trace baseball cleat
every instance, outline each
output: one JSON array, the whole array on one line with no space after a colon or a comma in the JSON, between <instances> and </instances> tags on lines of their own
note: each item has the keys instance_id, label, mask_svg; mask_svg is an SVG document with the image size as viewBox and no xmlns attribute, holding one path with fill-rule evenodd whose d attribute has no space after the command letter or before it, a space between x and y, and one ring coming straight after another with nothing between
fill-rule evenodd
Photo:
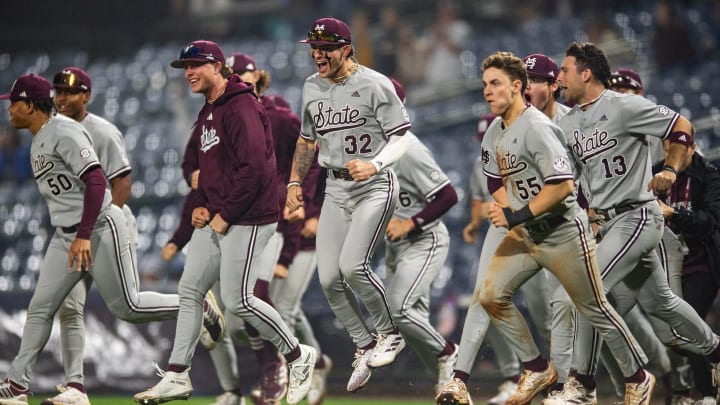
<instances>
[{"instance_id":1,"label":"baseball cleat","mask_svg":"<svg viewBox=\"0 0 720 405\"><path fill-rule=\"evenodd\" d=\"M288 364L289 372L289 379L286 400L289 405L297 404L305 398L311 386L312 376L314 370L317 354L316 349L312 347L303 344L299 344L301 354L299 358Z\"/></svg>"},{"instance_id":2,"label":"baseball cleat","mask_svg":"<svg viewBox=\"0 0 720 405\"><path fill-rule=\"evenodd\" d=\"M517 383L511 380L507 380L498 387L498 393L488 401L488 405L504 405L511 396L516 393L518 387Z\"/></svg>"},{"instance_id":3,"label":"baseball cleat","mask_svg":"<svg viewBox=\"0 0 720 405\"><path fill-rule=\"evenodd\" d=\"M455 364L457 360L459 351L457 344L453 344L454 348L453 353L438 358L438 391L452 381L453 377L453 373Z\"/></svg>"},{"instance_id":4,"label":"baseball cleat","mask_svg":"<svg viewBox=\"0 0 720 405\"><path fill-rule=\"evenodd\" d=\"M73 387L65 387L61 385L57 385L56 388L61 393L51 398L49 398L41 402L41 405L91 405L87 394Z\"/></svg>"},{"instance_id":5,"label":"baseball cleat","mask_svg":"<svg viewBox=\"0 0 720 405\"><path fill-rule=\"evenodd\" d=\"M179 373L170 371L163 371L156 363L152 365L158 370L157 375L162 378L156 385L147 390L134 395L133 400L137 403L143 405L154 405L175 400L185 400L189 399L192 393L193 389L189 376L190 367L184 371Z\"/></svg>"},{"instance_id":6,"label":"baseball cleat","mask_svg":"<svg viewBox=\"0 0 720 405\"><path fill-rule=\"evenodd\" d=\"M470 405L471 403L465 382L458 378L453 378L449 383L441 387L435 398L436 405Z\"/></svg>"},{"instance_id":7,"label":"baseball cleat","mask_svg":"<svg viewBox=\"0 0 720 405\"><path fill-rule=\"evenodd\" d=\"M373 348L372 353L367 365L371 368L377 368L389 365L394 361L398 353L404 349L406 344L399 332L386 334L379 334L375 348Z\"/></svg>"},{"instance_id":8,"label":"baseball cleat","mask_svg":"<svg viewBox=\"0 0 720 405\"><path fill-rule=\"evenodd\" d=\"M212 350L216 343L220 342L224 337L226 326L224 317L211 289L206 294L203 305L203 327L211 338L202 343L208 350ZM202 341L202 331L201 333L201 343Z\"/></svg>"},{"instance_id":9,"label":"baseball cleat","mask_svg":"<svg viewBox=\"0 0 720 405\"><path fill-rule=\"evenodd\" d=\"M551 363L548 363L548 367L543 371L537 372L529 370L524 370L520 377L517 391L506 402L507 405L523 405L530 404L532 399L545 388L553 384L557 379L558 375Z\"/></svg>"},{"instance_id":10,"label":"baseball cleat","mask_svg":"<svg viewBox=\"0 0 720 405\"><path fill-rule=\"evenodd\" d=\"M563 391L555 391L548 396L541 404L545 405L597 405L596 389L590 391L585 387L573 376L569 376L563 386Z\"/></svg>"},{"instance_id":11,"label":"baseball cleat","mask_svg":"<svg viewBox=\"0 0 720 405\"><path fill-rule=\"evenodd\" d=\"M325 366L321 368L316 367L313 372L311 387L307 397L309 405L318 405L322 403L327 393L326 384L327 377L332 369L333 363L329 356L324 354L322 355Z\"/></svg>"},{"instance_id":12,"label":"baseball cleat","mask_svg":"<svg viewBox=\"0 0 720 405\"><path fill-rule=\"evenodd\" d=\"M347 392L354 392L364 387L367 383L372 375L372 370L367 366L368 361L372 355L373 349L369 349L365 350L357 349L355 355L355 359L352 364L353 370L347 385Z\"/></svg>"},{"instance_id":13,"label":"baseball cleat","mask_svg":"<svg viewBox=\"0 0 720 405\"><path fill-rule=\"evenodd\" d=\"M264 402L269 403L280 403L288 390L288 369L286 360L283 355L278 355L277 361L274 361L267 364L263 365L262 376L260 385L261 395Z\"/></svg>"},{"instance_id":14,"label":"baseball cleat","mask_svg":"<svg viewBox=\"0 0 720 405\"><path fill-rule=\"evenodd\" d=\"M651 401L651 397L655 382L655 377L646 370L644 370L645 378L643 382L639 383L625 383L625 405L649 405Z\"/></svg>"},{"instance_id":15,"label":"baseball cleat","mask_svg":"<svg viewBox=\"0 0 720 405\"><path fill-rule=\"evenodd\" d=\"M0 381L0 404L7 405L27 405L28 401L29 389L22 390L17 388L7 379Z\"/></svg>"},{"instance_id":16,"label":"baseball cleat","mask_svg":"<svg viewBox=\"0 0 720 405\"><path fill-rule=\"evenodd\" d=\"M696 401L691 397L684 395L673 395L671 399L671 401L669 405L695 405ZM702 402L698 402L698 404L702 404ZM712 402L713 405L716 403Z\"/></svg>"},{"instance_id":17,"label":"baseball cleat","mask_svg":"<svg viewBox=\"0 0 720 405\"><path fill-rule=\"evenodd\" d=\"M235 393L235 392L228 391L215 398L215 401L209 405L245 405L245 401L244 397Z\"/></svg>"}]
</instances>

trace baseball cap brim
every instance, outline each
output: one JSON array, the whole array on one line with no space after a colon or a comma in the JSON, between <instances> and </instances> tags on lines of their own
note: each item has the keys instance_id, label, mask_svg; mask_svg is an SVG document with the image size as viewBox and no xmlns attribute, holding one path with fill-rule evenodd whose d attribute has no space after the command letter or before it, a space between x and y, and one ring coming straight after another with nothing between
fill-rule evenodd
<instances>
[{"instance_id":1,"label":"baseball cap brim","mask_svg":"<svg viewBox=\"0 0 720 405\"><path fill-rule=\"evenodd\" d=\"M336 45L340 46L344 45L348 45L351 43L347 43L332 41L327 41L317 40L313 41L308 39L304 39L297 42L302 43L307 43L313 45Z\"/></svg>"},{"instance_id":2,"label":"baseball cap brim","mask_svg":"<svg viewBox=\"0 0 720 405\"><path fill-rule=\"evenodd\" d=\"M198 57L200 58L194 58L178 59L171 62L171 66L174 68L183 68L189 63L196 63L200 62L203 63L220 62L216 60L210 60L206 58L202 57Z\"/></svg>"},{"instance_id":3,"label":"baseball cap brim","mask_svg":"<svg viewBox=\"0 0 720 405\"><path fill-rule=\"evenodd\" d=\"M10 93L8 93L0 95L0 100L9 100L10 98Z\"/></svg>"}]
</instances>

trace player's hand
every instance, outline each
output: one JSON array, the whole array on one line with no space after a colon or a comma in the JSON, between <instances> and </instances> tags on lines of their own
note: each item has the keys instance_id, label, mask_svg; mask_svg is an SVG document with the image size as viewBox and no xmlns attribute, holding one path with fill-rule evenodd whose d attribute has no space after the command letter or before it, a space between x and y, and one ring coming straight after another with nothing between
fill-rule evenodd
<instances>
[{"instance_id":1,"label":"player's hand","mask_svg":"<svg viewBox=\"0 0 720 405\"><path fill-rule=\"evenodd\" d=\"M304 206L303 205L303 201L302 186L295 185L287 189L288 193L287 192L286 206L291 214L293 212Z\"/></svg>"},{"instance_id":2,"label":"player's hand","mask_svg":"<svg viewBox=\"0 0 720 405\"><path fill-rule=\"evenodd\" d=\"M196 228L202 228L207 224L210 219L210 214L208 209L204 207L197 207L192 211L191 221L192 225Z\"/></svg>"},{"instance_id":3,"label":"player's hand","mask_svg":"<svg viewBox=\"0 0 720 405\"><path fill-rule=\"evenodd\" d=\"M274 274L274 278L284 279L288 277L289 272L288 267L285 266L281 264L277 264L275 265Z\"/></svg>"},{"instance_id":4,"label":"player's hand","mask_svg":"<svg viewBox=\"0 0 720 405\"><path fill-rule=\"evenodd\" d=\"M178 250L178 246L174 243L172 242L168 242L162 249L161 254L161 258L165 261L170 261L176 254Z\"/></svg>"},{"instance_id":5,"label":"player's hand","mask_svg":"<svg viewBox=\"0 0 720 405\"><path fill-rule=\"evenodd\" d=\"M303 237L308 239L316 236L318 227L318 217L313 217L307 219L304 224L303 228L300 233Z\"/></svg>"},{"instance_id":6,"label":"player's hand","mask_svg":"<svg viewBox=\"0 0 720 405\"><path fill-rule=\"evenodd\" d=\"M192 189L198 189L199 185L199 178L200 170L198 169L194 171L193 171L191 175L191 184L190 184Z\"/></svg>"},{"instance_id":7,"label":"player's hand","mask_svg":"<svg viewBox=\"0 0 720 405\"><path fill-rule=\"evenodd\" d=\"M463 239L467 244L474 245L477 241L478 232L479 226L474 224L475 223L471 222L464 227L463 232Z\"/></svg>"},{"instance_id":8,"label":"player's hand","mask_svg":"<svg viewBox=\"0 0 720 405\"><path fill-rule=\"evenodd\" d=\"M305 219L305 212L304 207L301 207L296 210L292 212L290 212L289 208L286 206L283 211L283 218L289 222L293 223L301 221Z\"/></svg>"},{"instance_id":9,"label":"player's hand","mask_svg":"<svg viewBox=\"0 0 720 405\"><path fill-rule=\"evenodd\" d=\"M415 229L415 225L411 218L405 219L405 220L393 217L389 222L386 230L386 234L389 240L394 241L398 240L407 235L411 231Z\"/></svg>"},{"instance_id":10,"label":"player's hand","mask_svg":"<svg viewBox=\"0 0 720 405\"><path fill-rule=\"evenodd\" d=\"M662 201L658 199L658 203L660 206L663 215L665 219L672 217L675 213L675 209L672 207L666 204Z\"/></svg>"},{"instance_id":11,"label":"player's hand","mask_svg":"<svg viewBox=\"0 0 720 405\"><path fill-rule=\"evenodd\" d=\"M226 234L229 228L229 225L218 212L213 218L209 225L212 230L217 233L222 235Z\"/></svg>"},{"instance_id":12,"label":"player's hand","mask_svg":"<svg viewBox=\"0 0 720 405\"><path fill-rule=\"evenodd\" d=\"M91 241L88 239L76 238L71 245L68 254L69 258L68 267L69 270L74 270L78 272L85 271L89 271L93 263L91 253ZM77 267L75 264L77 261Z\"/></svg>"},{"instance_id":13,"label":"player's hand","mask_svg":"<svg viewBox=\"0 0 720 405\"><path fill-rule=\"evenodd\" d=\"M676 174L668 170L662 170L655 175L649 184L647 190L650 191L652 190L655 195L663 195L667 193L667 192L675 181L677 177Z\"/></svg>"},{"instance_id":14,"label":"player's hand","mask_svg":"<svg viewBox=\"0 0 720 405\"><path fill-rule=\"evenodd\" d=\"M372 163L368 162L358 159L354 159L350 161L344 166L349 170L349 172L355 182L359 182L367 180L371 177L377 173L377 169Z\"/></svg>"},{"instance_id":15,"label":"player's hand","mask_svg":"<svg viewBox=\"0 0 720 405\"><path fill-rule=\"evenodd\" d=\"M489 216L491 221L494 226L499 227L509 228L509 225L503 211L503 207L493 202L490 207L489 212Z\"/></svg>"}]
</instances>

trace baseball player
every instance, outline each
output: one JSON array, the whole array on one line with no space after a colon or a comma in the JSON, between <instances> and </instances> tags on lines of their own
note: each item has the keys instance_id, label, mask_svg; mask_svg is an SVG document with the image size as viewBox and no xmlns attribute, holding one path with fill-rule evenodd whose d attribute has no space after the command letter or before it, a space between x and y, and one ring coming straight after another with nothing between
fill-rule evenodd
<instances>
[{"instance_id":1,"label":"baseball player","mask_svg":"<svg viewBox=\"0 0 720 405\"><path fill-rule=\"evenodd\" d=\"M125 150L122 135L115 125L104 119L87 111L87 104L91 95L91 79L84 70L74 67L68 67L54 75L53 84L55 91L54 103L58 112L83 124L88 130L92 138L92 143L109 184L113 204L121 207L129 222L131 256L135 257L136 232L130 230L136 229L134 216L129 208L125 204L130 195L131 177L131 168ZM85 332L84 328L83 311L88 288L91 280L88 276L83 283L78 283L66 298L58 311L60 321L61 341L67 383L66 387L58 386L61 393L45 401L48 405L57 404L90 404L83 383L83 357Z\"/></svg>"},{"instance_id":2,"label":"baseball player","mask_svg":"<svg viewBox=\"0 0 720 405\"><path fill-rule=\"evenodd\" d=\"M191 139L200 138L198 196L192 215L194 230L188 248L186 263L178 288L181 303L174 344L167 371L160 372L162 379L153 387L134 396L135 402L153 404L175 399L188 398L193 392L188 370L200 333L198 318L201 308L200 299L219 279L222 300L232 315L245 320L271 341L285 357L290 368L287 401L291 405L300 402L309 390L316 354L315 348L299 344L291 331L272 307L252 294L260 269L257 262L261 253L274 231L278 217L276 165L269 122L263 108L253 93L253 87L246 84L226 66L223 52L215 42L199 40L182 49L178 58L170 66L183 69L191 91L205 95L206 102L198 115Z\"/></svg>"},{"instance_id":3,"label":"baseball player","mask_svg":"<svg viewBox=\"0 0 720 405\"><path fill-rule=\"evenodd\" d=\"M383 283L370 267L370 260L394 209L398 194L397 178L389 166L400 158L407 148L409 140L402 136L410 126L409 118L389 79L381 74L357 63L354 56L349 27L343 21L333 18L321 18L312 25L307 38L301 42L310 44L311 55L318 71L306 80L303 89L301 112L301 133L297 142L288 189L287 206L291 213L301 207L303 194L301 185L314 159L316 142L319 146L318 163L328 169L326 196L321 211L316 242L324 248L318 258L318 272L321 285L333 312L342 323L357 347L354 369L347 387L348 391L354 391L364 386L370 378L371 369L388 365L405 346L405 342L392 318ZM357 305L352 294L346 294L348 287L355 291L368 309L377 333L377 341L355 309Z\"/></svg>"},{"instance_id":4,"label":"baseball player","mask_svg":"<svg viewBox=\"0 0 720 405\"><path fill-rule=\"evenodd\" d=\"M12 125L17 128L28 128L34 136L31 146L31 164L41 194L47 202L52 225L57 227L44 258L37 284L30 303L19 353L11 363L7 378L0 383L0 404L26 404L32 368L50 335L53 316L73 287L89 273L111 312L118 318L132 322L175 319L179 308L177 295L138 291L136 268L129 251L129 238L125 218L120 208L112 204L104 173L92 145L92 137L83 125L63 115L52 116L53 105L51 84L44 78L31 74L18 77L9 93L0 97L11 101L9 109ZM222 314L208 305L207 317L219 325Z\"/></svg>"},{"instance_id":5,"label":"baseball player","mask_svg":"<svg viewBox=\"0 0 720 405\"><path fill-rule=\"evenodd\" d=\"M715 362L719 361L718 339L689 305L672 293L655 250L661 239L663 224L662 214L653 193L665 193L675 180L679 159L692 139L692 127L688 120L664 106L659 106L642 97L622 95L608 90L610 71L605 55L596 45L588 43L572 43L567 49L558 80L565 89L566 100L576 105L560 121L567 145L573 154L580 172L580 182L591 212L600 226L599 234L602 238L597 250L597 257L606 293L621 281L635 294L639 304L649 314L665 321L671 327L682 331L683 335L659 336L667 344L680 345L707 355ZM565 391L549 404L562 404L595 397L595 382L593 376L596 372L600 340L586 320L578 317L573 366ZM625 403L648 403L645 391L654 387L654 378L647 372L644 378L625 369L626 384ZM672 143L662 171L653 177L647 144L644 140L647 136L664 137ZM624 360L618 358L621 368Z\"/></svg>"},{"instance_id":6,"label":"baseball player","mask_svg":"<svg viewBox=\"0 0 720 405\"><path fill-rule=\"evenodd\" d=\"M386 229L387 245L386 254L388 299L394 320L398 325L403 336L413 348L429 369L438 372L438 390L450 381L458 352L457 345L441 336L430 322L430 285L440 271L449 251L449 235L446 227L440 219L459 199L447 176L439 166L426 146L409 131L403 136L410 137L410 146L403 156L393 167L400 183L399 204ZM405 94L402 86L396 79L391 79L399 98L405 103Z\"/></svg>"},{"instance_id":7,"label":"baseball player","mask_svg":"<svg viewBox=\"0 0 720 405\"><path fill-rule=\"evenodd\" d=\"M483 62L484 95L493 113L500 116L489 127L482 144L484 171L488 178L488 186L496 201L490 208L489 214L493 225L510 229L499 245L490 262L484 286L479 295L479 300L498 329L514 348L525 369L520 379L517 392L506 403L515 405L528 404L536 394L556 381L558 372L541 356L521 315L511 300L514 291L543 267L557 278L573 301L580 314L589 319L603 335L628 374L645 380L645 373L641 366L647 359L621 319L602 294L600 277L594 257L594 244L586 214L575 201L574 176L568 153L562 143L562 133L546 116L534 107L525 105L523 96L527 83L527 73L522 60L507 52L496 52ZM650 385L636 384L627 391L648 390Z\"/></svg>"}]
</instances>

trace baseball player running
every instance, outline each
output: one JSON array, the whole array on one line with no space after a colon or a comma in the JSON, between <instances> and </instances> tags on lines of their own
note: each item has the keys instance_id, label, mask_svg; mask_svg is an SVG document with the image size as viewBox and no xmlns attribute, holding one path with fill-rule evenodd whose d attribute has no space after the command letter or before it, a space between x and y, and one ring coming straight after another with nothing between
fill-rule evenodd
<instances>
[{"instance_id":1,"label":"baseball player running","mask_svg":"<svg viewBox=\"0 0 720 405\"><path fill-rule=\"evenodd\" d=\"M398 160L407 149L408 141L403 135L410 126L409 118L389 79L381 74L357 63L351 41L351 33L346 23L334 18L321 18L313 24L304 43L309 43L317 72L306 80L303 88L300 137L297 142L288 190L287 207L291 212L301 208L303 195L301 185L314 159L316 141L319 146L318 164L328 169L326 192L318 224L317 243L324 248L318 259L318 272L321 285L333 312L342 323L357 347L354 369L347 387L348 391L354 391L364 386L370 378L372 368L389 365L406 344L392 318L383 283L370 267L370 260L394 209L398 193L396 174L387 166ZM355 309L354 296L345 292L350 287L357 293L371 315L377 334L377 342Z\"/></svg>"},{"instance_id":2,"label":"baseball player running","mask_svg":"<svg viewBox=\"0 0 720 405\"><path fill-rule=\"evenodd\" d=\"M44 78L32 74L18 77L9 93L0 97L11 101L9 109L12 125L17 128L28 128L34 136L31 146L31 164L41 194L48 204L51 223L56 229L43 261L36 288L30 303L19 352L11 364L7 378L0 383L0 404L26 404L32 369L40 352L49 338L54 314L70 291L88 274L92 276L103 299L112 313L119 318L131 322L176 319L179 307L177 295L138 291L136 268L130 255L126 220L120 208L112 204L104 173L91 143L92 137L83 125L62 115L52 116L53 101L51 84ZM217 323L222 315L210 307L209 314Z\"/></svg>"},{"instance_id":3,"label":"baseball player running","mask_svg":"<svg viewBox=\"0 0 720 405\"><path fill-rule=\"evenodd\" d=\"M309 390L316 354L315 348L299 344L291 331L272 307L252 294L259 271L257 260L274 231L279 214L277 191L276 165L269 122L263 108L253 93L253 87L246 84L226 66L223 51L213 41L194 41L180 51L179 58L170 64L176 68L183 68L191 91L205 95L206 102L199 114L191 139L199 138L201 142L198 155L199 177L198 185L199 195L192 214L192 222L195 228L188 247L186 265L179 284L180 308L174 344L167 371L160 371L161 381L149 389L135 395L133 400L142 404L152 404L190 397L192 390L189 368L200 333L199 314L201 310L200 298L219 280L222 300L231 314L245 320L271 341L286 358L289 368L288 404L301 402Z\"/></svg>"},{"instance_id":4,"label":"baseball player running","mask_svg":"<svg viewBox=\"0 0 720 405\"><path fill-rule=\"evenodd\" d=\"M489 215L494 225L509 228L509 232L503 239L492 257L483 289L478 298L500 332L514 348L525 368L518 385L517 393L508 399L507 405L528 404L536 394L556 381L558 372L542 357L523 318L511 300L514 291L543 267L555 275L572 299L580 314L588 318L603 335L626 372L642 381L648 378L641 366L647 360L622 320L609 304L602 293L600 277L594 257L594 243L586 216L575 200L574 176L568 153L562 143L562 133L546 116L534 107L525 105L523 94L528 81L525 66L522 60L507 52L497 52L483 62L484 95L493 113L501 116L492 123L485 136L482 149L489 189L497 202L490 207ZM648 391L651 385L636 384L627 391Z\"/></svg>"},{"instance_id":5,"label":"baseball player running","mask_svg":"<svg viewBox=\"0 0 720 405\"><path fill-rule=\"evenodd\" d=\"M622 95L608 90L610 74L608 61L601 49L591 43L572 43L567 49L558 80L566 90L566 99L576 106L559 121L580 171L580 183L591 210L600 224L599 234L602 238L596 253L606 293L621 281L635 293L638 302L647 313L665 321L684 334L662 339L665 343L672 340L688 342L690 348L710 356L715 363L719 360L718 339L689 305L672 293L655 250L661 239L663 224L662 213L653 193L664 193L674 182L680 158L691 141L692 127L688 120L666 107L657 105L642 97ZM547 404L596 403L594 375L597 367L600 339L585 319L578 318L573 367L564 391L557 399L549 400ZM623 367L623 360L616 357L626 378L625 403L648 403L650 397L643 391L652 390L655 380L648 372L643 379ZM646 136L664 137L672 142L663 171L653 177L647 144L644 140Z\"/></svg>"},{"instance_id":6,"label":"baseball player running","mask_svg":"<svg viewBox=\"0 0 720 405\"><path fill-rule=\"evenodd\" d=\"M84 125L92 137L92 143L110 186L110 190L113 204L122 208L127 219L130 238L131 255L135 258L135 241L131 229L135 229L135 220L130 209L125 204L130 195L131 177L131 168L125 150L122 135L115 125L104 119L87 111L87 104L91 95L91 80L85 71L76 67L64 68L54 76L53 85L55 92L54 102L58 112ZM85 333L83 311L87 293L91 280L88 276L83 283L78 283L66 298L58 311L60 323L61 341L67 383L66 387L59 385L60 394L43 401L42 405L65 404L85 405L90 403L83 384L83 358Z\"/></svg>"},{"instance_id":7,"label":"baseball player running","mask_svg":"<svg viewBox=\"0 0 720 405\"><path fill-rule=\"evenodd\" d=\"M430 285L440 272L449 250L449 234L440 217L457 203L458 197L447 176L439 166L426 146L409 131L404 136L410 137L409 149L394 166L400 186L399 204L386 229L387 245L386 255L387 275L387 290L393 318L398 325L403 336L429 369L438 371L438 390L452 379L452 372L458 353L457 345L441 336L430 322ZM391 79L399 98L405 103L404 89L397 80Z\"/></svg>"}]
</instances>

